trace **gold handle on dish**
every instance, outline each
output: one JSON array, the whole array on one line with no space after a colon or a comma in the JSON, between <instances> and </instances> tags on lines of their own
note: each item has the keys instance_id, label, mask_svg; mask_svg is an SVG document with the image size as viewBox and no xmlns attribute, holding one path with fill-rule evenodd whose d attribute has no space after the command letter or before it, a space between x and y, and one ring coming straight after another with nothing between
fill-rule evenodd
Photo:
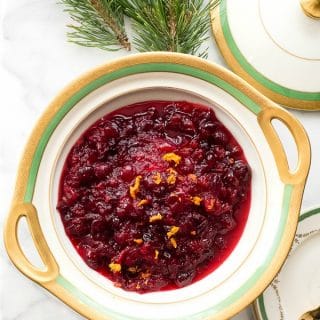
<instances>
[{"instance_id":1,"label":"gold handle on dish","mask_svg":"<svg viewBox=\"0 0 320 320\"><path fill-rule=\"evenodd\" d=\"M259 113L258 118L259 123L269 143L271 149L276 159L280 159L277 162L280 177L283 182L287 184L300 184L305 180L309 170L311 157L311 151L309 139L307 134L301 123L297 120L288 112L282 108L268 107ZM272 119L277 119L286 125L293 137L297 147L298 157L298 162L294 171L290 170L286 154L281 141L272 124Z\"/></svg>"},{"instance_id":2,"label":"gold handle on dish","mask_svg":"<svg viewBox=\"0 0 320 320\"><path fill-rule=\"evenodd\" d=\"M55 279L59 273L59 268L47 244L42 232L37 215L36 208L30 203L24 203L17 206L13 207L8 217L4 230L4 240L7 251L10 258L17 268L24 274L31 279L41 284L49 282ZM23 252L18 237L18 228L19 222L22 217L26 217L30 232L34 241L35 245L44 264L45 269L40 269L34 266L27 258Z\"/></svg>"},{"instance_id":3,"label":"gold handle on dish","mask_svg":"<svg viewBox=\"0 0 320 320\"><path fill-rule=\"evenodd\" d=\"M299 319L300 320L315 320L320 318L320 305L319 307L313 310L307 312L302 315Z\"/></svg>"},{"instance_id":4,"label":"gold handle on dish","mask_svg":"<svg viewBox=\"0 0 320 320\"><path fill-rule=\"evenodd\" d=\"M304 13L309 17L317 19L320 19L320 0L300 0L300 3Z\"/></svg>"}]
</instances>

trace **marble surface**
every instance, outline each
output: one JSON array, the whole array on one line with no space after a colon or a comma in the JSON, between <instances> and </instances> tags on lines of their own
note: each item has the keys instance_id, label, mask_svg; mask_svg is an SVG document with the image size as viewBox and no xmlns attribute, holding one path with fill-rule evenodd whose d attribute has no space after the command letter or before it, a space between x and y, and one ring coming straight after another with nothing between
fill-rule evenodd
<instances>
[{"instance_id":1,"label":"marble surface","mask_svg":"<svg viewBox=\"0 0 320 320\"><path fill-rule=\"evenodd\" d=\"M80 47L66 42L66 24L70 22L68 16L62 11L62 7L54 0L7 0L0 2L1 27L0 48L1 59L0 68L0 78L2 86L0 97L1 101L0 114L0 221L1 227L8 212L13 191L19 158L29 134L37 119L55 95L60 90L73 79L90 68L114 58L126 55L124 51L109 53L97 49ZM0 320L50 320L63 319L78 320L82 318L47 292L30 281L19 273L7 258L2 241L0 243ZM295 116L300 119L309 134L313 150L312 166L303 201L303 209L309 208L318 204L320 185L319 173L320 153L320 114L294 111ZM20 233L27 255L37 263L40 263L32 244L26 227L22 226ZM295 164L295 150L291 138L281 126L279 131L289 154L290 163ZM210 38L204 46L209 46L209 60L224 65L223 61L217 50L210 33ZM233 319L240 320L252 320L253 316L249 307Z\"/></svg>"}]
</instances>

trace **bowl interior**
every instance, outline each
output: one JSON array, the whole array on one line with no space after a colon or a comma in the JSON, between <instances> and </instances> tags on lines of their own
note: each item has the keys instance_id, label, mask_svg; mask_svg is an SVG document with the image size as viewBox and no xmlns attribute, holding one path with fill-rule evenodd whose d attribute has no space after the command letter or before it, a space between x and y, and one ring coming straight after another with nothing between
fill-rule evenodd
<instances>
[{"instance_id":1,"label":"bowl interior","mask_svg":"<svg viewBox=\"0 0 320 320\"><path fill-rule=\"evenodd\" d=\"M50 213L58 240L68 260L62 263L72 264L82 276L87 278L101 288L119 297L146 303L163 303L176 302L198 296L222 284L242 265L252 250L259 236L263 224L266 205L266 184L263 166L261 162L260 155L250 133L248 133L246 126L250 125L250 116L245 124L241 123L236 114L232 114L229 110L203 95L187 89L168 87L155 86L142 88L137 90L129 90L122 94L116 95L91 107L73 122L67 135L62 142L51 173L50 193ZM71 148L81 134L97 120L106 114L126 105L149 100L184 100L205 105L212 107L220 121L224 124L237 140L242 147L252 171L252 189L251 203L248 220L240 240L231 254L221 266L204 278L187 287L171 291L165 291L143 294L143 295L132 292L127 292L113 286L112 282L87 266L75 250L65 233L59 213L56 209L59 184L61 174L65 160Z\"/></svg>"}]
</instances>

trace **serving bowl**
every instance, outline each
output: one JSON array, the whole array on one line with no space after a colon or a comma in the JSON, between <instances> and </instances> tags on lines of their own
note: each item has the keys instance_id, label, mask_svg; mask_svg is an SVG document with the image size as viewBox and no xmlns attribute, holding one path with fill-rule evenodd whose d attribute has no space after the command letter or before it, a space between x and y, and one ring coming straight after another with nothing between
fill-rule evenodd
<instances>
[{"instance_id":1,"label":"serving bowl","mask_svg":"<svg viewBox=\"0 0 320 320\"><path fill-rule=\"evenodd\" d=\"M5 243L9 256L18 269L85 317L91 319L220 319L226 319L234 315L255 299L272 280L285 260L295 233L303 191L310 164L310 147L307 135L301 125L293 116L266 98L241 79L223 68L198 58L180 54L166 53L146 53L119 59L99 67L78 78L55 98L37 124L26 147L19 170L15 194L5 228ZM67 154L82 132L102 116L125 105L148 100L185 100L212 107L219 119L237 139L244 151L252 172L252 190L249 216L243 233L234 250L221 266L201 280L181 289L140 294L116 288L111 281L89 268L78 255L64 231L60 216L56 209L59 181ZM19 242L17 227L21 217L26 217L36 247L46 268L38 269L25 256ZM297 146L298 160L294 171L289 168L284 149L272 124L272 119L278 119L288 127Z\"/></svg>"}]
</instances>

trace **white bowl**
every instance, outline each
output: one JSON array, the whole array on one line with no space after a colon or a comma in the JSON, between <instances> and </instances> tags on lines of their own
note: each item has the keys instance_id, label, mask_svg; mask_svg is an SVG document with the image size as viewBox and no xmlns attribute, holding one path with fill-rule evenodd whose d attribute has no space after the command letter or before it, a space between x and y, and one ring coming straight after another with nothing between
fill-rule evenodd
<instances>
[{"instance_id":1,"label":"white bowl","mask_svg":"<svg viewBox=\"0 0 320 320\"><path fill-rule=\"evenodd\" d=\"M238 312L256 298L275 276L285 259L295 232L303 190L310 163L310 148L307 136L301 125L288 113L261 95L238 77L224 69L201 59L185 55L164 53L150 53L137 55L117 60L97 68L78 79L57 96L38 123L27 146L19 171L15 197L5 230L5 242L8 253L15 265L26 275L47 289L85 317L92 319L162 319L226 319ZM240 240L231 254L220 267L200 281L181 289L143 294L128 292L113 286L112 282L88 267L78 255L65 233L59 214L56 209L58 184L65 159L71 147L83 131L103 115L125 105L147 100L185 100L199 103L212 107L220 121L229 129L243 148L252 171L252 197L248 221ZM27 217L35 243L47 269L39 270L26 259L20 247L16 227L22 215ZM273 118L281 120L291 131L297 145L299 159L295 172L290 172L281 143L271 124Z\"/></svg>"}]
</instances>

